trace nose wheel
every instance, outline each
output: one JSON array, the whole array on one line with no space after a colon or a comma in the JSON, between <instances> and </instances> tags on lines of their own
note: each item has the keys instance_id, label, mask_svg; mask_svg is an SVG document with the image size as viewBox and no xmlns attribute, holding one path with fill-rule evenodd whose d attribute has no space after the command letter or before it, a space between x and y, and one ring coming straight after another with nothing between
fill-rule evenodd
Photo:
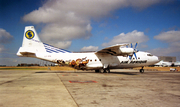
<instances>
[{"instance_id":1,"label":"nose wheel","mask_svg":"<svg viewBox=\"0 0 180 107\"><path fill-rule=\"evenodd\" d=\"M140 73L144 73L144 69L142 69L145 67L141 67L143 68L138 71L140 71Z\"/></svg>"}]
</instances>

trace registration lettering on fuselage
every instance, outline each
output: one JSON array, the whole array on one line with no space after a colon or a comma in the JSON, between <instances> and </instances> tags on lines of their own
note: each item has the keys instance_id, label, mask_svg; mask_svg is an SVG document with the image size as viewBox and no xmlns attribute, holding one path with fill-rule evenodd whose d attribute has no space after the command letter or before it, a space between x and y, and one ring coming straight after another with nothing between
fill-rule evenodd
<instances>
[{"instance_id":1,"label":"registration lettering on fuselage","mask_svg":"<svg viewBox=\"0 0 180 107\"><path fill-rule=\"evenodd\" d=\"M147 63L147 60L143 60L139 61L133 61L129 62L134 64L135 62L136 64L139 63ZM123 61L120 63L125 64L129 63L127 62L129 61Z\"/></svg>"}]
</instances>

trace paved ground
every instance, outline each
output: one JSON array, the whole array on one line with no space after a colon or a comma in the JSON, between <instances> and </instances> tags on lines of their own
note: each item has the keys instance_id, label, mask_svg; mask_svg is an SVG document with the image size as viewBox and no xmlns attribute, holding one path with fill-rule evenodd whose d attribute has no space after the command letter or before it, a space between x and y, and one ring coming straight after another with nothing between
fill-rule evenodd
<instances>
[{"instance_id":1,"label":"paved ground","mask_svg":"<svg viewBox=\"0 0 180 107\"><path fill-rule=\"evenodd\" d=\"M180 72L174 72L146 71L142 74L135 70L112 70L112 73L106 74L98 73L94 73L94 71L38 71L23 71L0 70L0 107L35 107L79 107L128 107L155 107L180 107Z\"/></svg>"}]
</instances>

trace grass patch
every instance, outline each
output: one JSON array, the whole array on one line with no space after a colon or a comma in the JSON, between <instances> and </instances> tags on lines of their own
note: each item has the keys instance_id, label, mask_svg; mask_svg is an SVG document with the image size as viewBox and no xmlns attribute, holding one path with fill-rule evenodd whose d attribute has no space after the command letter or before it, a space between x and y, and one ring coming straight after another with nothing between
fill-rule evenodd
<instances>
[{"instance_id":1,"label":"grass patch","mask_svg":"<svg viewBox=\"0 0 180 107\"><path fill-rule=\"evenodd\" d=\"M74 71L75 69L74 68L62 66L63 67L0 67L0 70L55 70L60 71L58 70L67 71ZM48 69L49 68L51 69Z\"/></svg>"},{"instance_id":2,"label":"grass patch","mask_svg":"<svg viewBox=\"0 0 180 107\"><path fill-rule=\"evenodd\" d=\"M47 70L49 68L45 67L0 67L0 70Z\"/></svg>"}]
</instances>

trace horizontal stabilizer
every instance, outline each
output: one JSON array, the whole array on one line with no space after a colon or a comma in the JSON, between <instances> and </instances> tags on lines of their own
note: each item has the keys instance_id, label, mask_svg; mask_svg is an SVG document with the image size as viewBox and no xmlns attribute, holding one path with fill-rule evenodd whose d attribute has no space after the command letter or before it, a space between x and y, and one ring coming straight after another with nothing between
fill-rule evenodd
<instances>
[{"instance_id":1,"label":"horizontal stabilizer","mask_svg":"<svg viewBox=\"0 0 180 107\"><path fill-rule=\"evenodd\" d=\"M25 55L34 55L35 57L35 53L29 52L20 52L20 54Z\"/></svg>"},{"instance_id":2,"label":"horizontal stabilizer","mask_svg":"<svg viewBox=\"0 0 180 107\"><path fill-rule=\"evenodd\" d=\"M31 57L29 56L34 57L36 56L35 52L36 52L35 48L30 47L28 48L20 47L18 52L17 54L18 56L22 56Z\"/></svg>"}]
</instances>

